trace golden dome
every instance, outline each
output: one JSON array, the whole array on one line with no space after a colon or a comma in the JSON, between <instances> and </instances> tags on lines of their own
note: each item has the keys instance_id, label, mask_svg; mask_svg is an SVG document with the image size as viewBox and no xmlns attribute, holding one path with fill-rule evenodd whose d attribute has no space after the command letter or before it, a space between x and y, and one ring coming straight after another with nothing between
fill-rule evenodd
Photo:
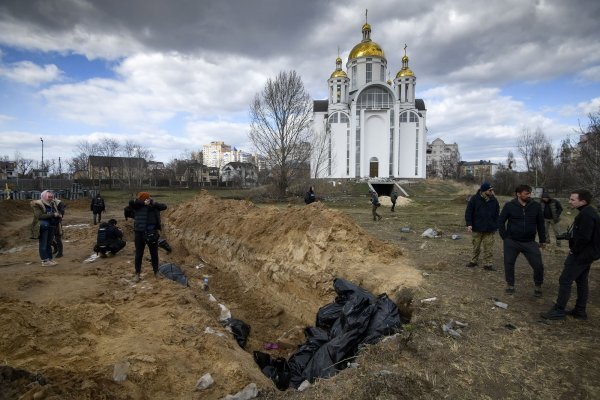
<instances>
[{"instance_id":1,"label":"golden dome","mask_svg":"<svg viewBox=\"0 0 600 400\"><path fill-rule=\"evenodd\" d=\"M349 59L353 59L361 57L378 57L385 58L384 52L378 44L372 41L366 41L358 44L352 49L349 55Z\"/></svg>"},{"instance_id":2,"label":"golden dome","mask_svg":"<svg viewBox=\"0 0 600 400\"><path fill-rule=\"evenodd\" d=\"M341 64L342 63L342 59L338 56L336 59L336 64L339 63Z\"/></svg>"},{"instance_id":3,"label":"golden dome","mask_svg":"<svg viewBox=\"0 0 600 400\"><path fill-rule=\"evenodd\" d=\"M414 73L409 69L411 68L405 67L407 68L403 68L397 73L396 78L398 78L408 76L414 76Z\"/></svg>"},{"instance_id":4,"label":"golden dome","mask_svg":"<svg viewBox=\"0 0 600 400\"><path fill-rule=\"evenodd\" d=\"M405 63L403 62L408 62L409 60L409 59L406 54L402 57L402 62Z\"/></svg>"},{"instance_id":5,"label":"golden dome","mask_svg":"<svg viewBox=\"0 0 600 400\"><path fill-rule=\"evenodd\" d=\"M363 32L365 30L369 30L370 32L371 28L370 24L366 23L365 23L362 28Z\"/></svg>"},{"instance_id":6,"label":"golden dome","mask_svg":"<svg viewBox=\"0 0 600 400\"><path fill-rule=\"evenodd\" d=\"M333 78L347 78L347 74L342 70L335 70L331 75L330 79Z\"/></svg>"}]
</instances>

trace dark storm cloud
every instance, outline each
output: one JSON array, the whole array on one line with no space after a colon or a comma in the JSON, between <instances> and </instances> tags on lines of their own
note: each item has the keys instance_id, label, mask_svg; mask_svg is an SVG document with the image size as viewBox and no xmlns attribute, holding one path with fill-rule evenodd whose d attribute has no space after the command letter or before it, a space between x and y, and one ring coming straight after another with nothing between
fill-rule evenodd
<instances>
[{"instance_id":1,"label":"dark storm cloud","mask_svg":"<svg viewBox=\"0 0 600 400\"><path fill-rule=\"evenodd\" d=\"M325 2L315 0L291 1L263 0L243 1L207 1L107 0L86 2L78 0L37 0L31 1L5 0L0 7L3 18L11 18L39 29L55 33L68 32L79 26L92 33L118 32L141 43L149 50L191 52L212 52L245 53L259 57L267 57L289 49L310 32L314 23L327 14L322 12Z\"/></svg>"}]
</instances>

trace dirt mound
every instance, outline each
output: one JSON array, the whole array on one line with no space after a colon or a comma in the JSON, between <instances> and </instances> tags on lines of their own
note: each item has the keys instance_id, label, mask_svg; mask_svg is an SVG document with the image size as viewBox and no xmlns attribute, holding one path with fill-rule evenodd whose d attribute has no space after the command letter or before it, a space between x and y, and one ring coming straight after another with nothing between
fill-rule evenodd
<instances>
[{"instance_id":1,"label":"dirt mound","mask_svg":"<svg viewBox=\"0 0 600 400\"><path fill-rule=\"evenodd\" d=\"M341 277L360 285L376 294L385 292L392 295L398 288L417 286L422 278L409 264L397 247L381 242L365 232L341 212L330 209L318 202L307 206L289 206L283 209L272 206L259 207L249 202L217 199L204 192L200 194L191 201L167 212L166 224L170 239L178 247L183 247L191 254L195 254L217 268L235 275L247 290L258 288L269 298L306 323L311 323L318 308L331 299L332 290L331 283L335 277Z\"/></svg>"},{"instance_id":2,"label":"dirt mound","mask_svg":"<svg viewBox=\"0 0 600 400\"><path fill-rule=\"evenodd\" d=\"M0 225L5 225L9 221L15 220L20 218L26 215L32 215L32 210L30 204L30 200L0 200Z\"/></svg>"}]
</instances>

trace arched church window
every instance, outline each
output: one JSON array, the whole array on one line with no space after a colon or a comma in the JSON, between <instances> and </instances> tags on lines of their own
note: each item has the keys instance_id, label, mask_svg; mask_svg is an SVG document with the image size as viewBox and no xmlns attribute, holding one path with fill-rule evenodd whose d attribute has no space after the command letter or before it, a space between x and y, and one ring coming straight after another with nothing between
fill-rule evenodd
<instances>
[{"instance_id":1,"label":"arched church window","mask_svg":"<svg viewBox=\"0 0 600 400\"><path fill-rule=\"evenodd\" d=\"M390 93L386 90L380 87L371 87L362 92L361 93L357 101L357 108L362 109L388 109L392 107L393 103L393 99Z\"/></svg>"},{"instance_id":2,"label":"arched church window","mask_svg":"<svg viewBox=\"0 0 600 400\"><path fill-rule=\"evenodd\" d=\"M418 122L418 119L415 113L411 112L410 115L410 122Z\"/></svg>"},{"instance_id":3,"label":"arched church window","mask_svg":"<svg viewBox=\"0 0 600 400\"><path fill-rule=\"evenodd\" d=\"M370 83L372 80L372 64L371 59L368 58L367 60L366 67L366 83Z\"/></svg>"}]
</instances>

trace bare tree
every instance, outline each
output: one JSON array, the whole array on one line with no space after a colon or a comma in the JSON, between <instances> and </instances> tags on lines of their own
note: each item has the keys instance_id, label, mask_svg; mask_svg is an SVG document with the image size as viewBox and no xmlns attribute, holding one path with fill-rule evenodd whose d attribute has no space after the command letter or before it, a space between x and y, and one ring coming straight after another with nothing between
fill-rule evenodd
<instances>
[{"instance_id":1,"label":"bare tree","mask_svg":"<svg viewBox=\"0 0 600 400\"><path fill-rule=\"evenodd\" d=\"M16 151L15 154L14 159L16 164L16 168L17 176L20 177L24 177L30 173L31 173L32 165L34 161L33 159L29 159L23 158L23 157L20 152Z\"/></svg>"},{"instance_id":2,"label":"bare tree","mask_svg":"<svg viewBox=\"0 0 600 400\"><path fill-rule=\"evenodd\" d=\"M92 179L94 179L93 172L88 170L89 166L89 157L94 156L99 154L99 149L97 144L86 141L80 141L76 147L77 155L67 162L69 169L71 173L75 173L79 171L88 171L88 175Z\"/></svg>"},{"instance_id":3,"label":"bare tree","mask_svg":"<svg viewBox=\"0 0 600 400\"><path fill-rule=\"evenodd\" d=\"M523 158L526 168L526 172L530 173L530 178L535 177L536 186L539 182L543 183L547 174L553 172L547 168L551 169L553 165L553 149L551 144L542 130L538 128L532 133L528 128L524 128L521 135L517 139L517 149Z\"/></svg>"},{"instance_id":4,"label":"bare tree","mask_svg":"<svg viewBox=\"0 0 600 400\"><path fill-rule=\"evenodd\" d=\"M589 122L588 127L584 129L580 127L580 139L576 149L575 170L578 185L587 189L596 197L600 197L600 111L588 114Z\"/></svg>"},{"instance_id":5,"label":"bare tree","mask_svg":"<svg viewBox=\"0 0 600 400\"><path fill-rule=\"evenodd\" d=\"M457 177L458 173L458 166L460 161L459 157L460 157L458 153L454 153L449 155L443 155L441 159L440 166L440 170L442 179L453 179Z\"/></svg>"},{"instance_id":6,"label":"bare tree","mask_svg":"<svg viewBox=\"0 0 600 400\"><path fill-rule=\"evenodd\" d=\"M146 168L147 162L152 160L154 156L150 150L133 141L126 141L122 148L123 155L129 159L123 161L124 165L122 165L123 171L123 175L127 182L127 186L130 187L135 184L140 188L146 175Z\"/></svg>"},{"instance_id":7,"label":"bare tree","mask_svg":"<svg viewBox=\"0 0 600 400\"><path fill-rule=\"evenodd\" d=\"M333 162L332 157L331 147L333 144L329 127L318 132L312 131L311 150L311 174L314 179L330 175L329 170L330 166Z\"/></svg>"},{"instance_id":8,"label":"bare tree","mask_svg":"<svg viewBox=\"0 0 600 400\"><path fill-rule=\"evenodd\" d=\"M274 80L269 79L265 85L263 91L257 94L250 107L250 117L251 117L249 138L259 153L267 158L280 196L284 196L291 181L304 170L310 156L309 133L309 128L312 111L311 99L305 88L299 75L294 71L287 72L283 71Z\"/></svg>"},{"instance_id":9,"label":"bare tree","mask_svg":"<svg viewBox=\"0 0 600 400\"><path fill-rule=\"evenodd\" d=\"M114 139L108 138L103 138L98 145L99 155L106 157L106 168L108 172L109 184L109 188L112 189L113 181L113 169L119 165L115 165L115 158L120 151L121 147L118 141Z\"/></svg>"}]
</instances>

